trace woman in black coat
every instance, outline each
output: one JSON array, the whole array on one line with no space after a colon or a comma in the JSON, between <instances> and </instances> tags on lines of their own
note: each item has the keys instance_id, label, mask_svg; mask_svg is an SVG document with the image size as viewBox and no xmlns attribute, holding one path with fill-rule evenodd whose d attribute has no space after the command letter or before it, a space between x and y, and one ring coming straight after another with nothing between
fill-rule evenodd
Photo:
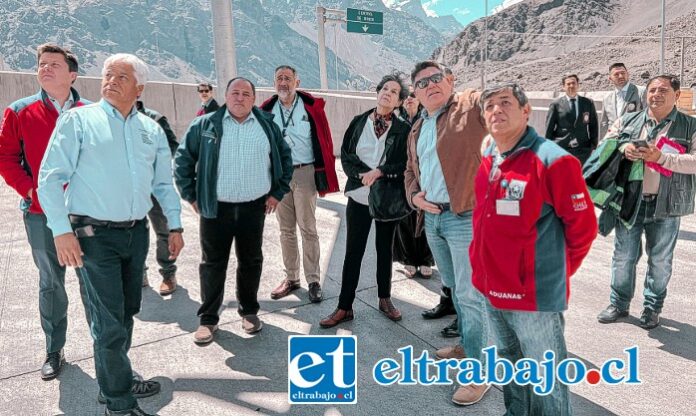
<instances>
[{"instance_id":1,"label":"woman in black coat","mask_svg":"<svg viewBox=\"0 0 696 416\"><path fill-rule=\"evenodd\" d=\"M389 319L396 321L401 320L401 314L391 301L392 248L395 230L399 220L409 213L403 183L407 157L406 144L410 126L394 115L394 111L408 95L408 90L402 78L397 74L384 76L377 88L377 107L355 117L350 124L344 136L341 153L341 162L348 179L344 191L348 199L346 210L347 231L346 252L343 266L341 290L337 309L327 317L320 321L321 327L328 328L353 319L352 306L359 280L361 263L364 255L371 226L374 219L376 231L377 276L379 308ZM383 218L392 214L394 218ZM400 197L394 197L396 191Z\"/></svg>"}]
</instances>

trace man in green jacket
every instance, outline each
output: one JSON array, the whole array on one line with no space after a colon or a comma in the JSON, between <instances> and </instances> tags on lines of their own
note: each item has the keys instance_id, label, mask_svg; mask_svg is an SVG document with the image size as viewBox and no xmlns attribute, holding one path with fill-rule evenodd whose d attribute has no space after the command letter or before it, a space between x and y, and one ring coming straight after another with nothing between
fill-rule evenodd
<instances>
[{"instance_id":1,"label":"man in green jacket","mask_svg":"<svg viewBox=\"0 0 696 416\"><path fill-rule=\"evenodd\" d=\"M271 115L254 107L255 89L253 82L238 76L228 83L225 97L227 103L215 112L199 117L193 121L176 153L175 162L175 181L182 198L191 204L194 211L200 215L200 233L202 253L200 276L202 304L198 312L200 325L194 336L194 343L205 344L212 341L219 321L219 310L223 300L227 266L233 241L237 258L236 289L238 300L238 312L242 318L242 327L248 334L261 331L262 323L257 316L259 308L257 297L263 262L262 246L265 215L273 213L278 203L288 191L293 171L291 151Z\"/></svg>"}]
</instances>

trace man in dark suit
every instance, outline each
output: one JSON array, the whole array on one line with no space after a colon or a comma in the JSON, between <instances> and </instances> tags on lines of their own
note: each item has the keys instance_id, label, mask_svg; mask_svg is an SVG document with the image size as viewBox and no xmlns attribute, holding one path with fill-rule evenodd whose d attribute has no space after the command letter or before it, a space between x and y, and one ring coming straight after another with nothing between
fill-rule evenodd
<instances>
[{"instance_id":1,"label":"man in dark suit","mask_svg":"<svg viewBox=\"0 0 696 416\"><path fill-rule=\"evenodd\" d=\"M217 111L220 107L216 100L213 97L213 87L210 83L204 82L199 84L197 90L201 99L201 106L196 114L197 117Z\"/></svg>"},{"instance_id":2,"label":"man in dark suit","mask_svg":"<svg viewBox=\"0 0 696 416\"><path fill-rule=\"evenodd\" d=\"M606 96L603 101L602 115L600 123L600 137L603 138L616 119L627 113L641 111L646 107L645 98L645 87L637 86L629 81L629 74L626 67L623 63L615 63L610 66L608 79L612 84L614 88L611 93Z\"/></svg>"},{"instance_id":3,"label":"man in dark suit","mask_svg":"<svg viewBox=\"0 0 696 416\"><path fill-rule=\"evenodd\" d=\"M598 122L596 110L592 100L578 95L579 79L574 73L562 77L562 83L565 94L551 103L546 120L546 138L554 141L564 149L579 159L582 164L588 159L593 149L598 145Z\"/></svg>"}]
</instances>

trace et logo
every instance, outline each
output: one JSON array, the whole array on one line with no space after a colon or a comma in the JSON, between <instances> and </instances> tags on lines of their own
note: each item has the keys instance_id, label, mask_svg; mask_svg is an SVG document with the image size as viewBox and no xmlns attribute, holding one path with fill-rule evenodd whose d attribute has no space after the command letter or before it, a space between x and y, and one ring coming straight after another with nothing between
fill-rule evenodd
<instances>
[{"instance_id":1,"label":"et logo","mask_svg":"<svg viewBox=\"0 0 696 416\"><path fill-rule=\"evenodd\" d=\"M357 400L356 394L357 386L357 341L355 336L335 336L299 335L289 337L288 344L288 399L290 404L354 404Z\"/></svg>"}]
</instances>

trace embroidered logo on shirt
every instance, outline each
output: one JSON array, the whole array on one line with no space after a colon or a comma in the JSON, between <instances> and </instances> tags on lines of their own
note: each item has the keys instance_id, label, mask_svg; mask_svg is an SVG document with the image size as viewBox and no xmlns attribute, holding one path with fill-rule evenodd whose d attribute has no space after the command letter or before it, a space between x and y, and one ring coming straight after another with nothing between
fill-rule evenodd
<instances>
[{"instance_id":1,"label":"embroidered logo on shirt","mask_svg":"<svg viewBox=\"0 0 696 416\"><path fill-rule=\"evenodd\" d=\"M152 139L150 138L150 134L144 131L141 131L141 139L144 144L150 145L154 143Z\"/></svg>"},{"instance_id":2,"label":"embroidered logo on shirt","mask_svg":"<svg viewBox=\"0 0 696 416\"><path fill-rule=\"evenodd\" d=\"M510 200L520 200L523 198L525 189L528 182L520 180L512 179L507 187L506 192L505 199Z\"/></svg>"},{"instance_id":3,"label":"embroidered logo on shirt","mask_svg":"<svg viewBox=\"0 0 696 416\"><path fill-rule=\"evenodd\" d=\"M629 103L627 108L627 112L634 112L636 109L636 105L633 103Z\"/></svg>"},{"instance_id":4,"label":"embroidered logo on shirt","mask_svg":"<svg viewBox=\"0 0 696 416\"><path fill-rule=\"evenodd\" d=\"M579 193L577 194L573 194L571 195L571 199L574 211L582 211L588 208L588 206L583 193Z\"/></svg>"}]
</instances>

